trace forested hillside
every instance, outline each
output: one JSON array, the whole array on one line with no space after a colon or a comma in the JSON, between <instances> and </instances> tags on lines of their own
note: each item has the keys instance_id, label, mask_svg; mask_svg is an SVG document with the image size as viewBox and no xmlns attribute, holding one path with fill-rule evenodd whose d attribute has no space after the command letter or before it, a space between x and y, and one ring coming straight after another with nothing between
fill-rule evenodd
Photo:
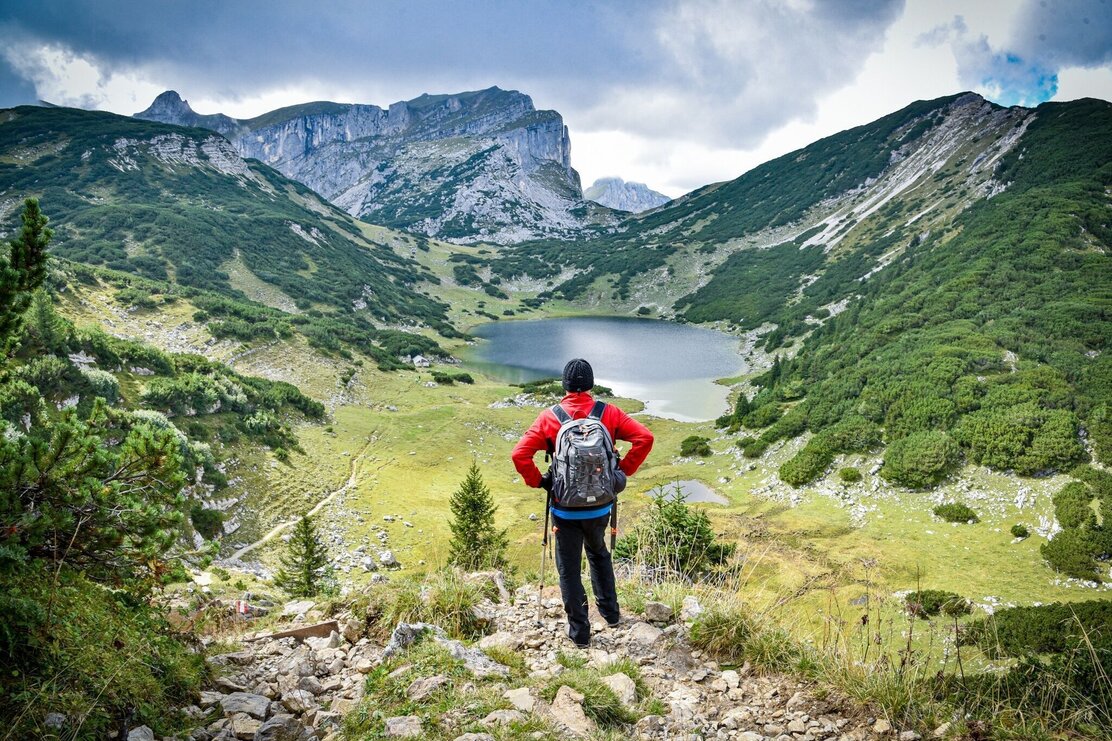
<instances>
[{"instance_id":1,"label":"forested hillside","mask_svg":"<svg viewBox=\"0 0 1112 741\"><path fill-rule=\"evenodd\" d=\"M290 384L247 377L197 355L171 355L141 343L111 337L97 327L77 328L55 311L53 295L71 290L82 274L46 262L51 232L34 199L23 208L21 232L0 254L0 502L0 650L6 669L0 677L0 715L11 720L13 738L44 737L43 708L81 714L84 737L105 737L115 726L136 716L157 727L169 727L205 672L200 659L166 631L163 613L151 604L152 590L185 577L185 559L204 564L215 554L225 515L211 504L221 499L228 482L225 463L250 449L269 448L280 458L300 446L293 425L322 419L325 408Z\"/></svg>"},{"instance_id":2,"label":"forested hillside","mask_svg":"<svg viewBox=\"0 0 1112 741\"><path fill-rule=\"evenodd\" d=\"M10 195L0 204L3 220L10 225L17 217L18 197L39 196L49 203L59 226L53 250L58 256L177 285L190 295L205 292L203 320L214 324L214 334L248 339L272 339L297 330L322 349L339 350L345 343L375 355L383 366L414 352L437 353L433 340L395 329L429 327L448 337L457 334L445 319L445 305L415 290L421 280L437 281L416 263L367 238L353 220L302 185L257 162L242 159L225 139L211 132L74 109L23 107L0 112L0 190Z\"/></svg>"},{"instance_id":3,"label":"forested hillside","mask_svg":"<svg viewBox=\"0 0 1112 741\"><path fill-rule=\"evenodd\" d=\"M936 484L964 460L1026 475L1068 469L1090 456L1112 463L1112 365L1107 352L1112 333L1112 215L1107 187L1112 183L1112 104L1094 100L1004 110L968 94L915 104L869 125L850 130L768 163L727 184L709 186L597 239L572 245L534 244L503 254L493 267L500 275L573 276L552 286L549 296L571 300L609 300L619 306L652 303L652 292L687 279L694 289L664 309L692 321L718 321L760 333L765 351L787 350L760 382L765 389L722 422L764 431L747 448L757 456L772 442L810 431L818 435L780 473L783 480L798 486L823 476L836 454L888 447L884 472L890 480L914 488ZM683 262L701 262L701 269L684 274Z\"/></svg>"},{"instance_id":4,"label":"forested hillside","mask_svg":"<svg viewBox=\"0 0 1112 741\"><path fill-rule=\"evenodd\" d=\"M806 388L806 398L780 424L775 435L795 427L823 431L856 416L883 427L889 451L887 467L892 478L913 487L932 483L958 462L959 449L970 461L1027 475L1066 468L1086 458L1086 443L1101 462L1112 463L1110 404L1112 400L1112 360L1107 353L1112 335L1112 211L1107 190L1112 181L1112 105L1098 101L1043 105L1019 145L999 162L996 177L1010 186L997 196L974 204L953 222L950 233L934 233L913 241L845 310L813 331L796 357L766 377L772 399L787 400ZM823 473L820 437L784 474L800 484Z\"/></svg>"}]
</instances>

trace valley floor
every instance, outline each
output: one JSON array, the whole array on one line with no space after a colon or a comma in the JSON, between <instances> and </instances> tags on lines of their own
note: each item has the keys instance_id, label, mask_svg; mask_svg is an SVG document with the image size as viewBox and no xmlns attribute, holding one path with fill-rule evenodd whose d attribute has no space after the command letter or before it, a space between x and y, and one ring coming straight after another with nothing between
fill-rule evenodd
<instances>
[{"instance_id":1,"label":"valley floor","mask_svg":"<svg viewBox=\"0 0 1112 741\"><path fill-rule=\"evenodd\" d=\"M510 562L527 573L538 567L542 497L522 484L509 460L510 449L544 404L462 365L440 370L472 373L476 384L436 385L427 368L384 374L367 363L320 355L297 339L245 349L233 342L216 341L191 320L193 310L184 299L150 313L121 307L105 292L90 290L68 297L63 309L79 322L99 321L112 333L141 338L170 350L198 352L228 362L239 372L292 382L328 406L329 421L299 428L302 449L283 463L267 452L241 453L227 466L230 485L210 505L225 509L228 517L221 555L262 575L275 567L283 526L314 510L343 580L356 587L369 582L387 549L405 573L425 571L447 562L448 500L474 459L499 505L497 520L510 534ZM1062 485L1062 478L1020 478L970 466L935 492L922 493L893 487L876 475L880 460L865 455L839 459L834 466L853 465L864 474L863 481L847 486L828 476L812 486L794 489L778 481L775 469L806 441L778 443L756 462L743 458L732 437L713 430L713 425L644 418L658 440L653 452L622 498L622 523L628 527L650 500L649 493L679 480L700 480L729 501L728 505L703 505L723 538L738 541L745 577L739 587L754 603L794 605L799 626L820 634L829 620L846 618L865 595L895 596L916 588L957 591L988 612L1007 605L1090 598L1107 588L1060 578L1041 561L1038 548L1055 529L1050 497ZM936 503L957 499L970 503L982 520L973 526L944 523L930 513ZM679 457L680 441L693 433L710 437L714 456L696 459ZM1008 532L1013 523L1025 523L1033 536L1018 542ZM639 411L639 401L615 400L629 412ZM474 302L477 291L460 288Z\"/></svg>"}]
</instances>

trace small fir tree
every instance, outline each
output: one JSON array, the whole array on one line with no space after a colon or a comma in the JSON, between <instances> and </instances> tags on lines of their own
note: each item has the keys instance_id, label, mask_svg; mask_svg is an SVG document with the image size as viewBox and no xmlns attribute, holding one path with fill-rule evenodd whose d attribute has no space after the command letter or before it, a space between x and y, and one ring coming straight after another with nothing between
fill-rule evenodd
<instances>
[{"instance_id":1,"label":"small fir tree","mask_svg":"<svg viewBox=\"0 0 1112 741\"><path fill-rule=\"evenodd\" d=\"M41 212L37 198L29 198L24 201L21 231L17 237L9 242L7 255L0 253L0 352L6 353L15 341L14 335L19 327L22 316L30 304L32 292L42 284L46 274L47 246L54 232L47 226L48 218Z\"/></svg>"},{"instance_id":2,"label":"small fir tree","mask_svg":"<svg viewBox=\"0 0 1112 741\"><path fill-rule=\"evenodd\" d=\"M496 509L490 490L485 484L477 464L473 461L465 478L458 489L451 495L450 506L452 514L449 562L467 570L474 570L486 568L502 568L505 564L505 553L508 543L505 529L499 530L495 528L494 519Z\"/></svg>"},{"instance_id":3,"label":"small fir tree","mask_svg":"<svg viewBox=\"0 0 1112 741\"><path fill-rule=\"evenodd\" d=\"M319 537L310 516L303 516L296 525L288 546L288 554L281 559L282 566L275 578L275 584L294 597L311 597L321 593L324 589L330 575L330 566L326 547Z\"/></svg>"}]
</instances>

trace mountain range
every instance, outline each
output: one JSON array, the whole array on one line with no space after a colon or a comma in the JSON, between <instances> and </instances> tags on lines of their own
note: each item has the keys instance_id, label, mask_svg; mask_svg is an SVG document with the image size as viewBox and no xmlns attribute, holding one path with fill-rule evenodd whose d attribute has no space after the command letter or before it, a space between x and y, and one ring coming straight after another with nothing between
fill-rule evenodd
<instances>
[{"instance_id":1,"label":"mountain range","mask_svg":"<svg viewBox=\"0 0 1112 741\"><path fill-rule=\"evenodd\" d=\"M1108 424L1108 285L1112 285L1107 219L1112 105L1098 100L1004 109L970 92L918 103L766 163L732 181L705 186L653 210L571 236L450 254L451 283L533 308L549 300L721 325L752 334L778 364L755 398L766 444L809 430L817 435L851 415L883 428L886 443L934 431L964 447L969 458L1029 473L1065 467L1085 457L1078 433L1101 460L1109 456L1102 434ZM417 238L410 254L375 244L357 222L298 182L243 156L245 149L289 168L343 165L352 151L383 152L377 137L393 137L396 153L495 136L504 155L525 116L566 146L564 127L519 94L494 89L455 96L425 96L387 110L311 103L244 122L221 117L190 119L226 131L236 145L215 133L69 109L16 109L5 113L0 186L8 193L40 192L58 209L60 254L242 299L263 299L274 312L305 312L311 336L348 344L320 320L390 332L390 325L429 326L450 337L439 279L410 259L422 245ZM985 452L983 429L999 430L1009 417L1023 418L1022 433L1005 454ZM454 182L474 184L492 175L483 157L452 168ZM543 164L570 188L577 183L562 145ZM188 111L175 95L164 95L146 116ZM246 274L275 291L247 293L231 276ZM802 482L823 474L826 454L813 456ZM521 235L536 227L535 212L517 212ZM430 193L415 184L404 196L419 205ZM230 215L249 215L246 239ZM380 351L397 343L383 336L369 344ZM999 385L1025 391L1004 400ZM953 294L950 305L931 305L939 295Z\"/></svg>"},{"instance_id":2,"label":"mountain range","mask_svg":"<svg viewBox=\"0 0 1112 741\"><path fill-rule=\"evenodd\" d=\"M387 106L316 102L279 109L251 119L234 119L222 114L198 115L174 90L163 93L135 118L214 130L227 138L242 156L257 159L308 186L350 214L372 222L462 242L481 241L503 243L538 237L571 237L591 223L613 223L616 217L607 209L584 199L578 173L571 167L569 134L558 112L536 110L530 96L493 87L485 90L447 95L424 95Z\"/></svg>"}]
</instances>

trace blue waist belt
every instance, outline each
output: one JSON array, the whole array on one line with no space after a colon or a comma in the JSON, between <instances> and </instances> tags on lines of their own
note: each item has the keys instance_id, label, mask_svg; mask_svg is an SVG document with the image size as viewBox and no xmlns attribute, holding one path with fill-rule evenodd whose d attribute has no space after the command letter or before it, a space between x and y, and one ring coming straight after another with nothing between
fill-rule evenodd
<instances>
[{"instance_id":1,"label":"blue waist belt","mask_svg":"<svg viewBox=\"0 0 1112 741\"><path fill-rule=\"evenodd\" d=\"M601 517L610 513L614 503L611 503L596 509L583 509L565 510L552 506L551 511L552 515L567 520L578 520L591 519Z\"/></svg>"}]
</instances>

